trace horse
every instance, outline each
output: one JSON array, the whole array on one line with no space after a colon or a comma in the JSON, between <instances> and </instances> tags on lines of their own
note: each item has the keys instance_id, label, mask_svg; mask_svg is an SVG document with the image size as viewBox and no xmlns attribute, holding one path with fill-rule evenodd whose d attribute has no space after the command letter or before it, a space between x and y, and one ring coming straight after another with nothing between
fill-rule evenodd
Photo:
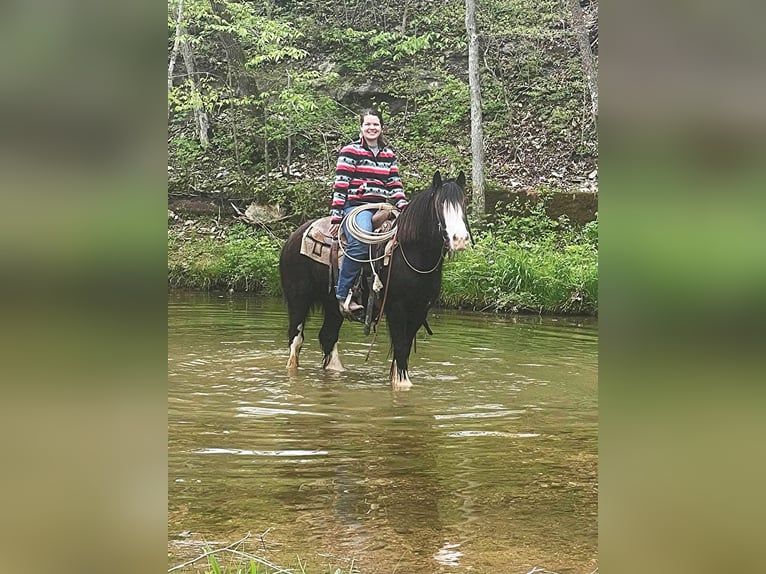
<instances>
[{"instance_id":1,"label":"horse","mask_svg":"<svg viewBox=\"0 0 766 574\"><path fill-rule=\"evenodd\" d=\"M395 247L386 263L377 272L383 285L381 302L388 326L393 354L389 375L394 390L409 389L412 385L409 375L409 356L416 333L422 325L429 330L426 320L428 311L437 299L441 289L442 267L446 254L466 249L471 241L465 209L465 174L461 171L455 179L442 180L440 172L436 170L429 188L415 195L396 220ZM282 248L279 264L281 283L288 310L288 341L289 347L288 370L293 371L298 368L300 351L304 340L304 327L310 308L321 304L324 312L324 320L318 336L324 356L322 365L325 370L344 371L338 350L338 339L343 320L327 266L299 253L303 234L314 221L308 221L290 235Z\"/></svg>"}]
</instances>

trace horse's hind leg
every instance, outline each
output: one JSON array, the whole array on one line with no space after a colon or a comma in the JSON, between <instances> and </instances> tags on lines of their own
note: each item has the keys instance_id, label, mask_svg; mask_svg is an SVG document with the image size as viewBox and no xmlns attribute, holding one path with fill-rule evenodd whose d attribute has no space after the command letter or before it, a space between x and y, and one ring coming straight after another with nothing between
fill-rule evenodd
<instances>
[{"instance_id":1,"label":"horse's hind leg","mask_svg":"<svg viewBox=\"0 0 766 574\"><path fill-rule=\"evenodd\" d=\"M290 353L287 363L288 370L294 370L298 368L299 364L299 357L304 338L303 334L306 317L308 313L310 304L301 302L302 303L292 302L288 301L288 313L289 317L288 338Z\"/></svg>"},{"instance_id":2,"label":"horse's hind leg","mask_svg":"<svg viewBox=\"0 0 766 574\"><path fill-rule=\"evenodd\" d=\"M340 329L343 322L343 318L339 310L337 302L332 296L325 296L322 302L324 310L324 319L322 327L319 333L319 340L324 354L323 367L328 370L339 371L345 370L341 362L337 345Z\"/></svg>"}]
</instances>

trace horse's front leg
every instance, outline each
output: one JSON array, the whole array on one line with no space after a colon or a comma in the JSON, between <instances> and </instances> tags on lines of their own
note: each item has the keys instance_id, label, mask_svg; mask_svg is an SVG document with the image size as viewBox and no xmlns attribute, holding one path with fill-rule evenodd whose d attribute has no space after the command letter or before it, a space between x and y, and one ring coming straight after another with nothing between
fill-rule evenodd
<instances>
[{"instance_id":1,"label":"horse's front leg","mask_svg":"<svg viewBox=\"0 0 766 574\"><path fill-rule=\"evenodd\" d=\"M394 359L391 366L390 374L390 378L393 390L409 390L412 386L412 384L408 374L407 359Z\"/></svg>"},{"instance_id":2,"label":"horse's front leg","mask_svg":"<svg viewBox=\"0 0 766 574\"><path fill-rule=\"evenodd\" d=\"M390 371L390 381L394 390L406 390L412 387L408 371L408 362L413 338L410 323L412 319L408 314L406 309L398 308L387 311L387 321L392 344L394 357Z\"/></svg>"},{"instance_id":3,"label":"horse's front leg","mask_svg":"<svg viewBox=\"0 0 766 574\"><path fill-rule=\"evenodd\" d=\"M337 342L339 337L339 332L343 322L343 318L340 313L336 299L333 297L323 297L324 319L323 324L319 334L319 340L324 354L323 361L323 368L327 370L340 371L345 370L340 359Z\"/></svg>"}]
</instances>

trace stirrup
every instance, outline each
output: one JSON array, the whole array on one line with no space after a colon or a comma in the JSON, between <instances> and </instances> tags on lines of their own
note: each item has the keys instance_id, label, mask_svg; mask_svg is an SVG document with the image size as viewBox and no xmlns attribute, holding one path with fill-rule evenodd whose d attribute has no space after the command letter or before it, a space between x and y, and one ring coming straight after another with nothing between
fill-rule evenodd
<instances>
[{"instance_id":1,"label":"stirrup","mask_svg":"<svg viewBox=\"0 0 766 574\"><path fill-rule=\"evenodd\" d=\"M339 300L339 309L342 315L347 318L354 321L364 322L364 307L355 301L352 300L352 292L350 291L345 300L346 301Z\"/></svg>"}]
</instances>

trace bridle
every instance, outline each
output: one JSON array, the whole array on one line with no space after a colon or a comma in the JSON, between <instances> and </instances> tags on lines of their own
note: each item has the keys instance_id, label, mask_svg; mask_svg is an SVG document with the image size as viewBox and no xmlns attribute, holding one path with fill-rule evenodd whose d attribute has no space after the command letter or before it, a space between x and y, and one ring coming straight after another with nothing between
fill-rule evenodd
<instances>
[{"instance_id":1,"label":"bridle","mask_svg":"<svg viewBox=\"0 0 766 574\"><path fill-rule=\"evenodd\" d=\"M450 251L448 232L447 234L446 223L443 219L444 215L443 211L444 201L437 201L436 196L434 199L434 208L436 212L438 221L438 230L443 239L443 244L441 253L434 266L429 270L421 270L412 265L407 258L402 245L398 242L398 246L401 252L403 260L410 269L421 274L429 274L435 271L443 261L445 256Z\"/></svg>"},{"instance_id":2,"label":"bridle","mask_svg":"<svg viewBox=\"0 0 766 574\"><path fill-rule=\"evenodd\" d=\"M435 264L430 270L421 270L412 265L407 258L402 245L395 236L395 248L398 247L405 263L409 268L417 273L427 275L437 270L450 249L449 243L449 239L444 218L443 202L437 201L434 190L434 208L436 212L438 221L438 230L443 239L443 245L440 255ZM393 266L393 261L388 266L388 274L378 318L375 323L377 325L382 317L384 312L388 291L390 285L391 273ZM377 329L375 329L375 334L373 337L373 343L377 334ZM465 213L464 205L461 205L461 210ZM365 361L369 358L370 351L369 350Z\"/></svg>"}]
</instances>

